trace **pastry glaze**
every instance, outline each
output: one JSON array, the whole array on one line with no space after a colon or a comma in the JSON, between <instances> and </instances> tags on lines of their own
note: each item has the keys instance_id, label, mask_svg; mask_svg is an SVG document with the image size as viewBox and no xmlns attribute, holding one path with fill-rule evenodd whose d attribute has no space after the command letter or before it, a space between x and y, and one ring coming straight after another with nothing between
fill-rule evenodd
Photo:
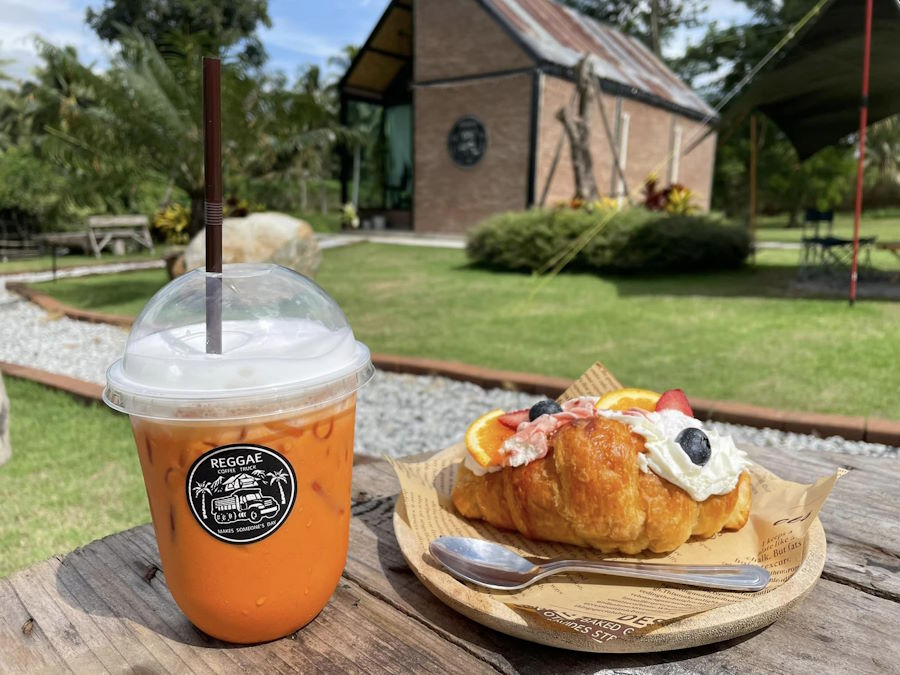
<instances>
[{"instance_id":1,"label":"pastry glaze","mask_svg":"<svg viewBox=\"0 0 900 675\"><path fill-rule=\"evenodd\" d=\"M638 553L647 550L658 553L673 551L692 536L707 538L723 530L739 530L749 518L751 498L750 475L742 471L734 491L698 502L682 489L652 473L640 471L638 457L645 450L644 440L623 423L601 417L577 420L560 429L551 440L551 448L547 455L526 465L477 476L461 464L452 495L453 504L464 517L483 520L499 528L518 531L526 537L585 546L605 552Z\"/></svg>"}]
</instances>

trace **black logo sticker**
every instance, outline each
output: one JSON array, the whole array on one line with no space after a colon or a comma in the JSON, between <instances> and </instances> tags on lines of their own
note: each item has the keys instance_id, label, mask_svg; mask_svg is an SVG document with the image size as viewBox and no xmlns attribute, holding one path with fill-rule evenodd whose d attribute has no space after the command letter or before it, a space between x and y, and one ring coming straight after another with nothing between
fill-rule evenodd
<instances>
[{"instance_id":1,"label":"black logo sticker","mask_svg":"<svg viewBox=\"0 0 900 675\"><path fill-rule=\"evenodd\" d=\"M294 505L297 492L297 479L291 465L282 455L267 447L247 444L236 444L216 448L204 454L195 461L189 471L186 484L188 501L192 512L201 526L217 539L234 544L245 544L261 540L273 534L284 522Z\"/></svg>"}]
</instances>

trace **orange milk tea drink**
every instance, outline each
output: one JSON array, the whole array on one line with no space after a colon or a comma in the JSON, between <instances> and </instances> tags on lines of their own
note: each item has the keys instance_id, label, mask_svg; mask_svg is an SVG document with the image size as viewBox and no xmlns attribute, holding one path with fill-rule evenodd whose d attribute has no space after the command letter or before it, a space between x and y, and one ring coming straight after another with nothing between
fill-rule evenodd
<instances>
[{"instance_id":1,"label":"orange milk tea drink","mask_svg":"<svg viewBox=\"0 0 900 675\"><path fill-rule=\"evenodd\" d=\"M198 269L170 283L152 298L134 324L123 358L110 367L104 398L109 405L130 415L166 582L179 607L198 628L212 636L238 644L260 642L288 635L313 619L327 603L341 576L348 548L356 391L373 376L368 349L356 340L341 310L321 288L299 274L274 265L226 265L222 274L222 354L206 354L204 291L207 273Z\"/></svg>"}]
</instances>

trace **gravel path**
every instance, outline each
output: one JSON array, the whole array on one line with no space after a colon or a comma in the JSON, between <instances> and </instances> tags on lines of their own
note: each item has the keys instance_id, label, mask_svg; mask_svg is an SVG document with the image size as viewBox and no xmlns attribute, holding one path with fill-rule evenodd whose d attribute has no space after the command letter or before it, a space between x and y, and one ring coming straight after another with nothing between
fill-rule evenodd
<instances>
[{"instance_id":1,"label":"gravel path","mask_svg":"<svg viewBox=\"0 0 900 675\"><path fill-rule=\"evenodd\" d=\"M461 440L468 424L483 412L495 408L511 410L528 407L541 397L497 389L487 390L473 384L437 377L408 375L381 372L361 393L358 406L356 451L360 454L402 456L442 448ZM35 305L5 290L0 279L0 360L24 365L98 383L105 382L105 369L122 353L127 335L124 329L51 316ZM884 445L850 441L837 437L821 439L811 436L723 423L713 423L721 432L731 434L737 442L795 450L805 450L875 456L899 457L900 449Z\"/></svg>"},{"instance_id":2,"label":"gravel path","mask_svg":"<svg viewBox=\"0 0 900 675\"><path fill-rule=\"evenodd\" d=\"M469 423L487 410L498 408L510 410L528 407L543 397L498 389L484 389L476 385L432 376L418 376L378 372L374 380L362 391L358 405L356 452L360 454L402 456L443 448L461 440ZM709 424L721 432L732 435L736 442L794 450L807 450L821 452L839 452L858 455L900 457L900 449L886 445L849 441L839 437L821 438L769 429L760 429L739 425L714 422Z\"/></svg>"},{"instance_id":3,"label":"gravel path","mask_svg":"<svg viewBox=\"0 0 900 675\"><path fill-rule=\"evenodd\" d=\"M94 382L105 383L105 370L123 351L127 334L126 330L113 326L77 321L63 317L52 317L39 307L15 294L9 293L0 280L0 360L36 368Z\"/></svg>"},{"instance_id":4,"label":"gravel path","mask_svg":"<svg viewBox=\"0 0 900 675\"><path fill-rule=\"evenodd\" d=\"M438 248L465 249L466 242L464 236L448 235L426 235L410 233L394 233L379 231L366 230L353 233L337 233L316 235L320 250L366 242L380 244L412 246Z\"/></svg>"}]
</instances>

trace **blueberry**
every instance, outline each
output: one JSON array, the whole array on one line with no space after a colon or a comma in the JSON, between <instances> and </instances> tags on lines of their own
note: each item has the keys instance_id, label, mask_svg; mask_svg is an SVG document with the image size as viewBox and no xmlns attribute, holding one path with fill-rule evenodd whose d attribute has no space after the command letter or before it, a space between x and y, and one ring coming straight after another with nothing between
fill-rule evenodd
<instances>
[{"instance_id":1,"label":"blueberry","mask_svg":"<svg viewBox=\"0 0 900 675\"><path fill-rule=\"evenodd\" d=\"M675 439L694 464L702 466L708 462L711 456L711 446L708 437L701 429L689 427L681 431Z\"/></svg>"},{"instance_id":2,"label":"blueberry","mask_svg":"<svg viewBox=\"0 0 900 675\"><path fill-rule=\"evenodd\" d=\"M544 414L553 414L562 412L562 408L556 401L550 400L542 400L532 406L529 411L529 421L533 421Z\"/></svg>"}]
</instances>

